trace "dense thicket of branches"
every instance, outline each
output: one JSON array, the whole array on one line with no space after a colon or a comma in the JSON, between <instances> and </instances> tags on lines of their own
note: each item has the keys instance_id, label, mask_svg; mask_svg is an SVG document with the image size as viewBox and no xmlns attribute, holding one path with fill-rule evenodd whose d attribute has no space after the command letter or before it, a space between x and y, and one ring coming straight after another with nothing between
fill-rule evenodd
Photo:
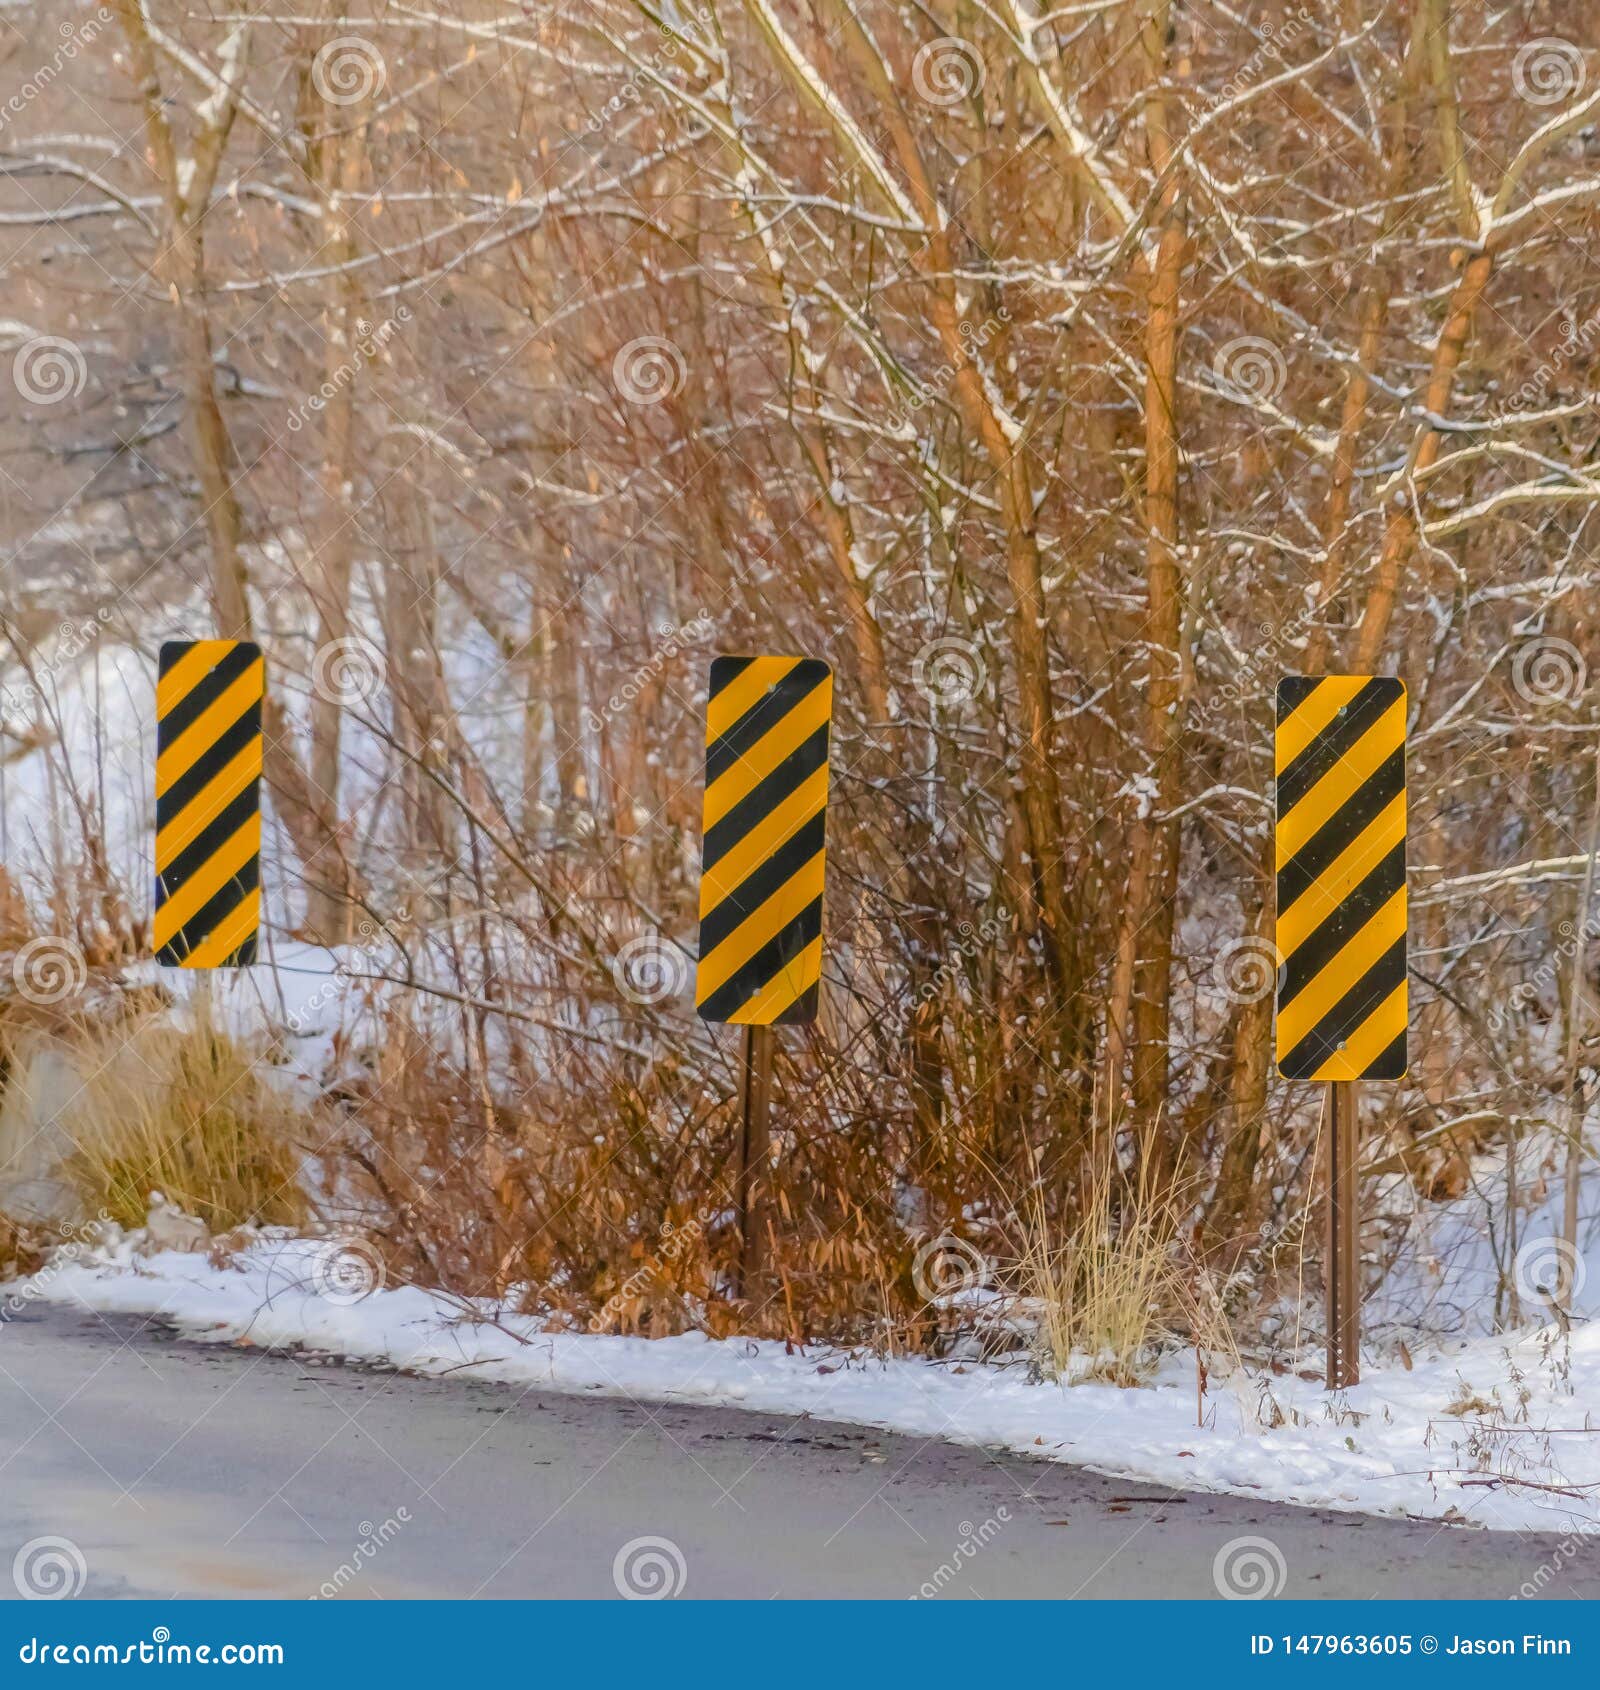
<instances>
[{"instance_id":1,"label":"dense thicket of branches","mask_svg":"<svg viewBox=\"0 0 1600 1690\"><path fill-rule=\"evenodd\" d=\"M1433 1195L1460 1190L1476 1153L1565 1121L1584 1042L1573 995L1590 933L1580 902L1593 838L1600 316L1600 41L1582 0L1483 8L1426 0L1247 6L1150 0L667 0L213 8L121 0L69 64L58 44L92 15L50 6L12 32L11 65L59 70L0 130L6 269L17 355L66 392L20 392L3 427L12 665L67 613L150 646L156 631L257 632L276 664L271 781L295 891L273 906L285 930L386 935L370 966L446 992L452 1023L383 1068L365 1107L410 1109L425 1062L448 1069L506 1261L556 1274L562 1181L601 1185L620 1239L697 1207L729 1144L730 1046L690 1013L704 681L712 650L783 649L829 657L838 672L824 1019L784 1048L783 1229L793 1283L821 1282L859 1249L853 1295L871 1304L887 1236L1004 1231L1018 1193L1036 1182L1066 1206L1109 1149L1195 1194L1198 1241L1233 1262L1304 1212L1317 1100L1271 1078L1271 691L1280 672L1395 671L1410 683L1413 1075L1369 1097L1372 1158ZM539 1142L578 1121L555 1180ZM510 1093L479 1083L505 1059L521 1076Z\"/></svg>"}]
</instances>

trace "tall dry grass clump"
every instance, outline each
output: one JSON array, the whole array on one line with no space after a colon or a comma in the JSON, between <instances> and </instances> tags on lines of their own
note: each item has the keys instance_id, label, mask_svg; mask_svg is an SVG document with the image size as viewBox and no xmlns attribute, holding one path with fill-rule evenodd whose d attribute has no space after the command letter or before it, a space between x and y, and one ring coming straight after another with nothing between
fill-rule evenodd
<instances>
[{"instance_id":1,"label":"tall dry grass clump","mask_svg":"<svg viewBox=\"0 0 1600 1690\"><path fill-rule=\"evenodd\" d=\"M214 1233L247 1223L299 1226L309 1218L310 1206L302 1178L303 1158L316 1147L311 1118L273 1082L263 1063L213 1022L201 999L192 1018L180 1024L157 1016L112 1029L83 1025L68 1045L83 1080L59 1119L75 1145L63 1168L89 1214L102 1214L128 1228L144 1224L152 1191L203 1220Z\"/></svg>"},{"instance_id":2,"label":"tall dry grass clump","mask_svg":"<svg viewBox=\"0 0 1600 1690\"><path fill-rule=\"evenodd\" d=\"M1033 1351L1041 1373L1069 1385L1094 1379L1129 1387L1148 1377L1164 1347L1180 1338L1189 1304L1179 1251L1180 1202L1173 1186L1159 1183L1143 1159L1131 1176L1105 1161L1097 1162L1083 1189L1079 1206L1068 1217L1052 1217L1036 1185L1024 1207L1016 1272L1022 1299L1034 1322Z\"/></svg>"}]
</instances>

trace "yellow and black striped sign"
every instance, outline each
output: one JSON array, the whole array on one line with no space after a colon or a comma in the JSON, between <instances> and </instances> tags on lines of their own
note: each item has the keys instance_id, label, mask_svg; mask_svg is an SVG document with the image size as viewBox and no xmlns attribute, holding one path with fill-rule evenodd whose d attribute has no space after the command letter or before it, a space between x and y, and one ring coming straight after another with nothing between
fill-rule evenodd
<instances>
[{"instance_id":1,"label":"yellow and black striped sign","mask_svg":"<svg viewBox=\"0 0 1600 1690\"><path fill-rule=\"evenodd\" d=\"M155 947L161 965L200 968L249 965L255 961L259 920L260 782L262 767L261 711L264 694L264 661L256 643L232 640L170 641L161 647L157 699L157 805Z\"/></svg>"},{"instance_id":2,"label":"yellow and black striped sign","mask_svg":"<svg viewBox=\"0 0 1600 1690\"><path fill-rule=\"evenodd\" d=\"M699 955L696 984L697 1012L707 1020L753 1025L810 1022L817 1014L822 952L822 910L832 673L822 660L772 656L718 657L712 661L708 710Z\"/></svg>"},{"instance_id":3,"label":"yellow and black striped sign","mask_svg":"<svg viewBox=\"0 0 1600 1690\"><path fill-rule=\"evenodd\" d=\"M1407 1070L1407 942L1405 750L1406 694L1403 682L1391 677L1335 676L1318 679L1294 676L1279 680L1275 747L1278 989L1276 1063L1284 1078L1335 1081L1402 1078Z\"/></svg>"}]
</instances>

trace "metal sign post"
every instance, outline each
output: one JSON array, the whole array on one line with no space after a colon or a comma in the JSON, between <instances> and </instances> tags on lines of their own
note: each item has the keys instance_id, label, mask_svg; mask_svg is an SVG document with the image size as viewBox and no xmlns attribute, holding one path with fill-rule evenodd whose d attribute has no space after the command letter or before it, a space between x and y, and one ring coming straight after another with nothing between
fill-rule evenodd
<instances>
[{"instance_id":1,"label":"metal sign post","mask_svg":"<svg viewBox=\"0 0 1600 1690\"><path fill-rule=\"evenodd\" d=\"M766 1187L762 1176L771 1160L770 1115L772 1080L773 1035L770 1026L746 1025L743 1031L740 1098L741 1128L737 1196L738 1222L741 1242L739 1283L741 1295L745 1287L759 1282L765 1266L765 1235L767 1224Z\"/></svg>"},{"instance_id":2,"label":"metal sign post","mask_svg":"<svg viewBox=\"0 0 1600 1690\"><path fill-rule=\"evenodd\" d=\"M1354 1082L1336 1081L1327 1086L1327 1129L1328 1161L1325 1272L1325 1300L1327 1335L1326 1383L1330 1389L1342 1389L1359 1384L1360 1297L1358 1168L1360 1147L1359 1088Z\"/></svg>"},{"instance_id":3,"label":"metal sign post","mask_svg":"<svg viewBox=\"0 0 1600 1690\"><path fill-rule=\"evenodd\" d=\"M167 641L160 650L157 696L157 816L154 944L159 964L194 969L247 966L255 962L260 911L262 725L265 673L260 646L246 640Z\"/></svg>"},{"instance_id":4,"label":"metal sign post","mask_svg":"<svg viewBox=\"0 0 1600 1690\"><path fill-rule=\"evenodd\" d=\"M737 1293L746 1296L764 1269L774 1026L813 1021L820 992L826 812L832 695L832 670L821 660L777 656L719 657L712 661L707 716L699 957L696 978L696 1009L705 1020L741 1025L745 1029L740 1080L740 1161L736 1189L742 1248Z\"/></svg>"},{"instance_id":5,"label":"metal sign post","mask_svg":"<svg viewBox=\"0 0 1600 1690\"><path fill-rule=\"evenodd\" d=\"M1327 1305L1327 1383L1331 1390L1359 1383L1359 1087L1363 1079L1403 1079L1407 1068L1406 687L1395 677L1288 677L1278 685L1275 746L1277 905L1277 1066L1281 1077L1328 1083L1325 1282Z\"/></svg>"}]
</instances>

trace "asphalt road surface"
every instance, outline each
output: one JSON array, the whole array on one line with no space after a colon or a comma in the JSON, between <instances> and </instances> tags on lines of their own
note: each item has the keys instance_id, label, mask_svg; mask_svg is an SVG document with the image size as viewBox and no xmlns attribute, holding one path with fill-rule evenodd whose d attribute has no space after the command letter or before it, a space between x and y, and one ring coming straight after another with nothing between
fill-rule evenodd
<instances>
[{"instance_id":1,"label":"asphalt road surface","mask_svg":"<svg viewBox=\"0 0 1600 1690\"><path fill-rule=\"evenodd\" d=\"M616 1597L624 1591L700 1597L1216 1597L1219 1579L1292 1597L1507 1597L1532 1580L1549 1596L1600 1597L1600 1556L1550 1538L1363 1517L1220 1496L1174 1493L1061 1465L806 1419L403 1376L179 1339L145 1321L32 1305L0 1324L0 1595L11 1598L16 1581L66 1579L88 1597Z\"/></svg>"}]
</instances>

